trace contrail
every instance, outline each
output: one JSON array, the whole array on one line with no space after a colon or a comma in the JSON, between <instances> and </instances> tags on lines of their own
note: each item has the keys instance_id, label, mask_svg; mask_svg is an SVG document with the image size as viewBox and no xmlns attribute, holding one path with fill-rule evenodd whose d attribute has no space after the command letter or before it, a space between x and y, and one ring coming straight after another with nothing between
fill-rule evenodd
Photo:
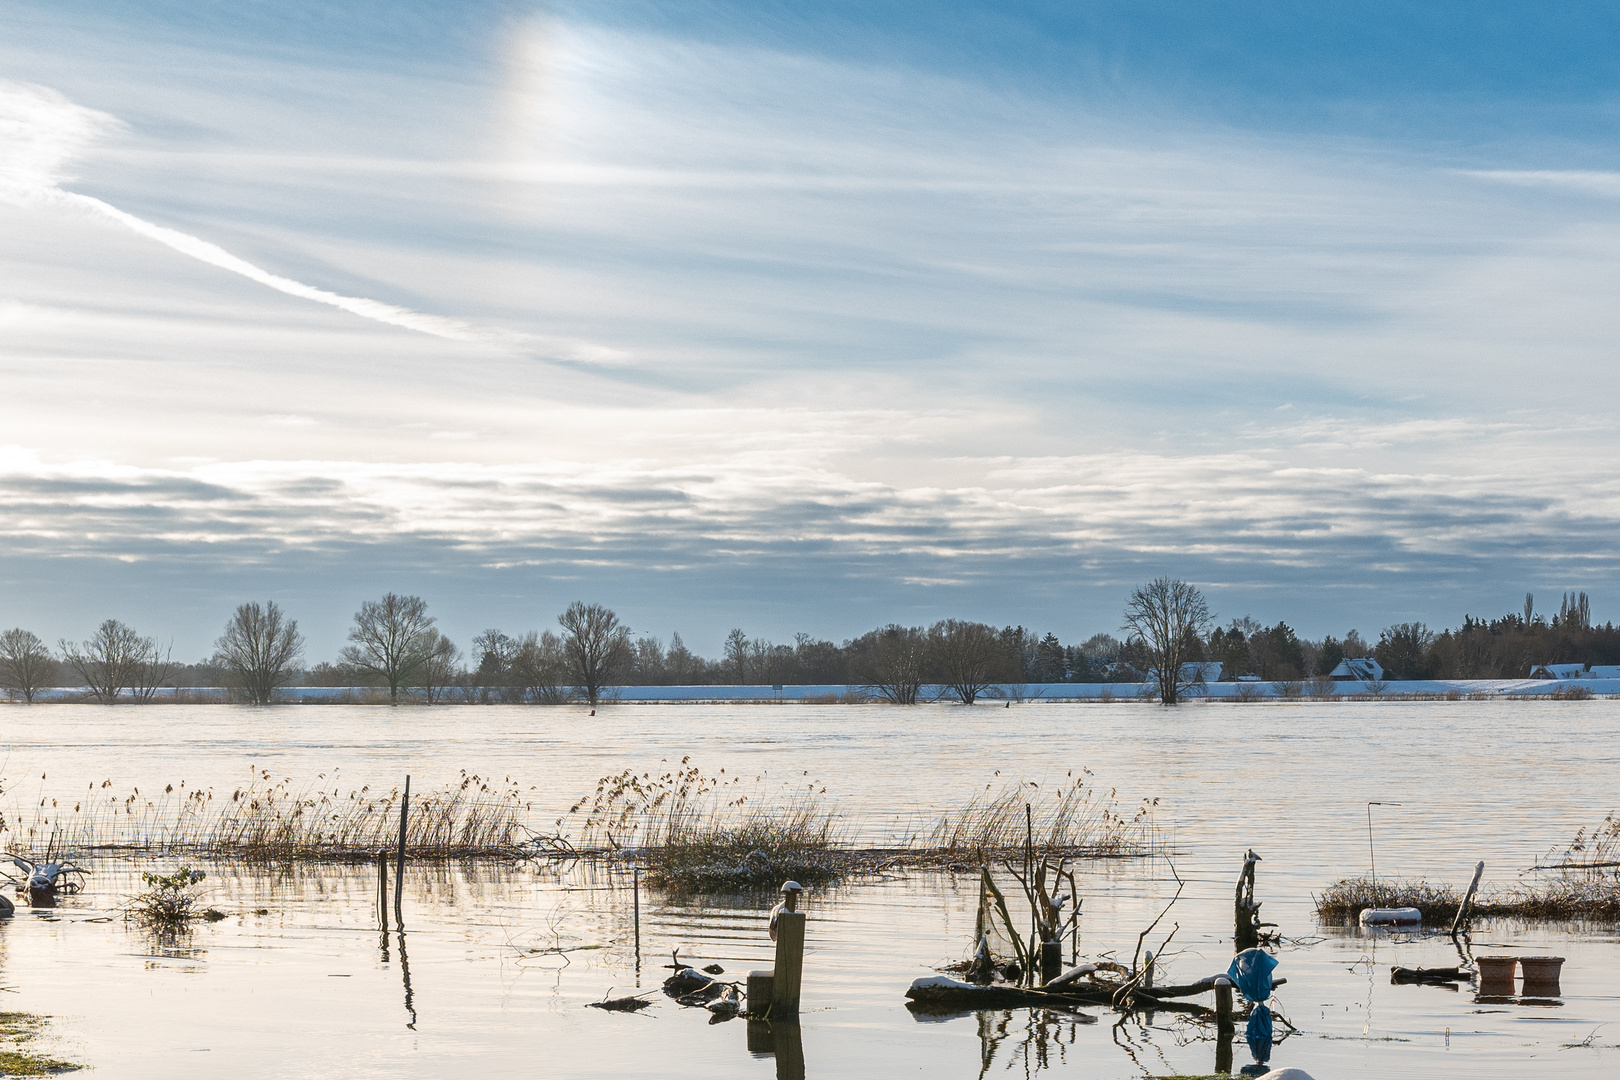
<instances>
[{"instance_id":1,"label":"contrail","mask_svg":"<svg viewBox=\"0 0 1620 1080\"><path fill-rule=\"evenodd\" d=\"M139 218L97 198L68 191L61 186L64 167L103 132L123 126L110 115L78 105L51 89L0 80L0 199L20 205L56 204L88 208L125 226L132 231L207 264L237 274L291 296L326 304L370 320L452 340L489 342L503 339L504 335L478 330L456 320L422 313L367 298L345 296L269 272L201 238Z\"/></svg>"}]
</instances>

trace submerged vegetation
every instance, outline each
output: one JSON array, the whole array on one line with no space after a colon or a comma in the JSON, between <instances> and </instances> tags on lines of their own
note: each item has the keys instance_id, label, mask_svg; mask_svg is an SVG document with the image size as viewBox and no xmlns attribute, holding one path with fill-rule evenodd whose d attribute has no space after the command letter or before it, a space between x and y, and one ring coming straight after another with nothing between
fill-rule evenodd
<instances>
[{"instance_id":1,"label":"submerged vegetation","mask_svg":"<svg viewBox=\"0 0 1620 1080\"><path fill-rule=\"evenodd\" d=\"M37 1038L44 1028L45 1018L37 1015L17 1012L0 1012L0 1076L11 1077L47 1076L80 1069L81 1065L35 1052L27 1045Z\"/></svg>"},{"instance_id":2,"label":"submerged vegetation","mask_svg":"<svg viewBox=\"0 0 1620 1080\"><path fill-rule=\"evenodd\" d=\"M184 866L169 874L142 872L141 880L148 888L132 899L127 909L127 917L152 930L179 930L204 914L199 909L201 898L196 888L205 878L204 872Z\"/></svg>"}]
</instances>

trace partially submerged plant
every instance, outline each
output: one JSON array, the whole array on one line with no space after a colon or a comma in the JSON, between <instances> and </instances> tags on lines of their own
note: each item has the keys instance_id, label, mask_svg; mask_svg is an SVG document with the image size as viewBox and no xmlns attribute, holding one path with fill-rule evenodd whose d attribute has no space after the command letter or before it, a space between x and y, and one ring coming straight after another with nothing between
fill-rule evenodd
<instances>
[{"instance_id":1,"label":"partially submerged plant","mask_svg":"<svg viewBox=\"0 0 1620 1080\"><path fill-rule=\"evenodd\" d=\"M198 908L201 898L196 887L207 875L202 871L182 866L171 874L144 872L140 876L147 889L132 900L127 911L131 918L154 930L174 930L184 928L190 921L204 915Z\"/></svg>"},{"instance_id":2,"label":"partially submerged plant","mask_svg":"<svg viewBox=\"0 0 1620 1080\"><path fill-rule=\"evenodd\" d=\"M600 779L594 798L577 802L570 813L588 810L579 831L582 847L635 855L647 868L651 881L676 889L700 891L732 891L776 886L789 879L815 883L831 879L845 867L834 851L844 838L837 814L823 808L819 800L826 790L809 783L772 805L762 805L742 789L739 777L706 776L686 758L674 769L655 776L630 770Z\"/></svg>"}]
</instances>

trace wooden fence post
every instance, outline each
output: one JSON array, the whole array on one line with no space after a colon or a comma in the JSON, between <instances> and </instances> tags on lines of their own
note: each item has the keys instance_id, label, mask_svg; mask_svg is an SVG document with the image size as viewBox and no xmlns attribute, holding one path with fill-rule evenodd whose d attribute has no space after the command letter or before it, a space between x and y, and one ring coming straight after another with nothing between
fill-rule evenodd
<instances>
[{"instance_id":1,"label":"wooden fence post","mask_svg":"<svg viewBox=\"0 0 1620 1080\"><path fill-rule=\"evenodd\" d=\"M780 911L777 916L776 954L771 1002L771 1018L778 1021L795 1019L799 1010L806 917L805 913L796 911Z\"/></svg>"}]
</instances>

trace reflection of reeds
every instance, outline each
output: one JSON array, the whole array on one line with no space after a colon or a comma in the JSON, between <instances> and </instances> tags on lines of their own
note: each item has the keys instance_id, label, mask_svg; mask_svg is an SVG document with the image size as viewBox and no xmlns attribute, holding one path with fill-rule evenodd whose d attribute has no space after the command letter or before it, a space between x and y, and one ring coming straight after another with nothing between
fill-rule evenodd
<instances>
[{"instance_id":1,"label":"reflection of reeds","mask_svg":"<svg viewBox=\"0 0 1620 1080\"><path fill-rule=\"evenodd\" d=\"M366 787L344 793L341 787L294 788L289 780L272 780L269 772L256 772L251 783L223 797L211 789L188 790L185 784L167 786L159 795L145 796L136 788L126 795L110 794L107 780L70 806L57 799L41 798L30 816L13 812L8 845L36 852L97 852L196 853L264 860L331 857L360 858L397 842L399 791L375 795ZM498 785L464 771L459 786L413 796L407 829L407 849L412 855L430 857L514 854L532 835L524 825L530 809L513 783Z\"/></svg>"}]
</instances>

